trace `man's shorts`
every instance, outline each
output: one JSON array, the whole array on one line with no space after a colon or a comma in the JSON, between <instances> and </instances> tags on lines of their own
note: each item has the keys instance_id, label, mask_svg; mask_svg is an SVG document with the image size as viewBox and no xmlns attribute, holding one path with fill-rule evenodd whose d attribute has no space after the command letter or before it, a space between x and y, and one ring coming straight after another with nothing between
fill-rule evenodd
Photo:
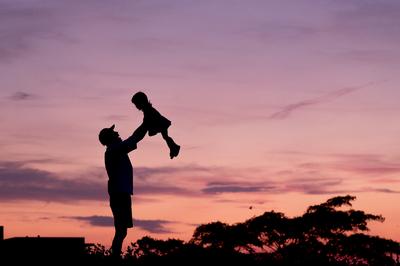
<instances>
[{"instance_id":1,"label":"man's shorts","mask_svg":"<svg viewBox=\"0 0 400 266\"><path fill-rule=\"evenodd\" d=\"M114 218L114 225L117 229L117 227L121 228L129 228L133 227L131 195L128 193L117 193L110 195L110 205Z\"/></svg>"}]
</instances>

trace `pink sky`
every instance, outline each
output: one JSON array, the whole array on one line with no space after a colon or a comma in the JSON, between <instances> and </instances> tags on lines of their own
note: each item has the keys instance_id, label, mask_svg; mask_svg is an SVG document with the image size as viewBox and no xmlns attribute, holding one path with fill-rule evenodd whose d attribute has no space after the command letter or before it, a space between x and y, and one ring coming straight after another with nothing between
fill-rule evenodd
<instances>
[{"instance_id":1,"label":"pink sky","mask_svg":"<svg viewBox=\"0 0 400 266\"><path fill-rule=\"evenodd\" d=\"M115 124L122 137L127 137L141 123L142 115L130 102L131 95L138 90L145 91L156 108L173 122L169 133L182 147L180 157L170 161L167 147L160 136L146 137L130 155L135 168L133 212L137 227L129 232L127 243L145 235L161 238L175 237L188 240L197 224L219 220L234 223L271 210L283 212L289 216L301 215L309 205L320 203L333 196L350 194L358 197L353 207L386 217L385 223L371 223L372 233L400 241L400 178L399 73L400 3L394 0L304 1L234 1L51 1L7 0L0 3L0 119L2 126L0 137L0 224L5 225L5 237L32 235L53 236L84 236L88 242L110 243L113 233L106 189L107 178L103 163L104 149L97 140L99 129Z\"/></svg>"}]
</instances>

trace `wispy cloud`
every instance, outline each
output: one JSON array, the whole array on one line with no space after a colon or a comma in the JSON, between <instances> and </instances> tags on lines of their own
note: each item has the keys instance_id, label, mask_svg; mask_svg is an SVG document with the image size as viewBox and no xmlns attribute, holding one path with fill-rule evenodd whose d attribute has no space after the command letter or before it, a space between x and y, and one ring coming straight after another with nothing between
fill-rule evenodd
<instances>
[{"instance_id":1,"label":"wispy cloud","mask_svg":"<svg viewBox=\"0 0 400 266\"><path fill-rule=\"evenodd\" d=\"M282 180L276 181L271 180L262 182L211 182L207 184L205 188L202 189L202 192L207 195L212 195L232 193L254 193L258 195L263 194L267 195L270 194L278 194L294 192L309 194L333 194L350 192L342 187L342 179L336 178L323 178L319 177L311 178L302 178L301 174L296 178L286 178Z\"/></svg>"},{"instance_id":2,"label":"wispy cloud","mask_svg":"<svg viewBox=\"0 0 400 266\"><path fill-rule=\"evenodd\" d=\"M30 93L21 91L17 91L19 92L16 92L9 97L10 100L17 101L21 101L30 100L36 98L36 96Z\"/></svg>"},{"instance_id":3,"label":"wispy cloud","mask_svg":"<svg viewBox=\"0 0 400 266\"><path fill-rule=\"evenodd\" d=\"M328 194L337 194L350 192L341 186L343 185L342 179L336 178L308 178L302 178L296 179L288 180L284 186L281 192L301 192L305 194L315 195Z\"/></svg>"},{"instance_id":4,"label":"wispy cloud","mask_svg":"<svg viewBox=\"0 0 400 266\"><path fill-rule=\"evenodd\" d=\"M174 233L175 232L167 228L169 225L174 224L174 222L163 220L149 220L133 219L134 226L154 234ZM70 216L60 217L63 218L72 219L85 222L93 226L110 227L114 226L114 222L113 217L107 216L98 216Z\"/></svg>"},{"instance_id":5,"label":"wispy cloud","mask_svg":"<svg viewBox=\"0 0 400 266\"><path fill-rule=\"evenodd\" d=\"M21 2L10 1L0 3L0 25L3 25L0 29L0 63L7 63L14 59L18 58L35 50L35 44L40 38L52 36L55 37L59 34L56 30L57 21L57 17L53 9L47 6L39 4L33 5Z\"/></svg>"},{"instance_id":6,"label":"wispy cloud","mask_svg":"<svg viewBox=\"0 0 400 266\"><path fill-rule=\"evenodd\" d=\"M134 188L134 193L136 193L142 195L166 195L185 196L195 196L197 193L193 190L188 189L183 187L176 186L165 184L147 184L141 183L143 184L137 184Z\"/></svg>"},{"instance_id":7,"label":"wispy cloud","mask_svg":"<svg viewBox=\"0 0 400 266\"><path fill-rule=\"evenodd\" d=\"M109 115L103 118L107 121L110 121L110 123L115 123L116 121L120 122L118 121L125 121L129 119L129 116L125 115L120 115L114 114L116 115Z\"/></svg>"},{"instance_id":8,"label":"wispy cloud","mask_svg":"<svg viewBox=\"0 0 400 266\"><path fill-rule=\"evenodd\" d=\"M314 154L293 152L295 153L282 153L286 156L295 156L302 158L303 162L294 165L289 169L276 172L277 176L284 180L285 186L284 192L292 190L309 194L364 192L397 193L396 187L400 180L396 177L400 172L400 165L397 158L390 157L378 154L367 153L365 154L357 153L353 154L349 153L330 153L326 154L322 153ZM357 182L357 185L351 182ZM346 181L350 181L351 185ZM396 186L390 186L391 184Z\"/></svg>"},{"instance_id":9,"label":"wispy cloud","mask_svg":"<svg viewBox=\"0 0 400 266\"><path fill-rule=\"evenodd\" d=\"M331 163L331 168L356 174L368 177L374 176L379 177L386 175L396 174L400 173L400 162L376 156L377 157L369 157L353 157L337 158L336 162Z\"/></svg>"},{"instance_id":10,"label":"wispy cloud","mask_svg":"<svg viewBox=\"0 0 400 266\"><path fill-rule=\"evenodd\" d=\"M377 84L379 82L369 82L369 83L354 87L348 87L336 90L321 96L315 98L304 100L297 102L284 106L279 110L273 113L268 117L271 119L284 119L289 117L294 112L304 108L324 103L329 102L361 89Z\"/></svg>"},{"instance_id":11,"label":"wispy cloud","mask_svg":"<svg viewBox=\"0 0 400 266\"><path fill-rule=\"evenodd\" d=\"M334 25L331 25L335 31L340 34L352 35L353 38L370 39L372 38L377 40L381 39L383 41L388 42L388 39L394 39L398 40L400 36L400 30L398 26L400 22L400 19L398 15L400 11L400 3L395 0L390 0L381 2L371 1L354 1L340 2L339 7L334 14Z\"/></svg>"},{"instance_id":12,"label":"wispy cloud","mask_svg":"<svg viewBox=\"0 0 400 266\"><path fill-rule=\"evenodd\" d=\"M254 184L249 183L229 182L211 182L206 185L206 187L201 190L204 194L212 194L233 193L245 193L260 192L264 192L269 190L273 190L275 188L272 186L266 186L265 184L261 183L252 183Z\"/></svg>"},{"instance_id":13,"label":"wispy cloud","mask_svg":"<svg viewBox=\"0 0 400 266\"><path fill-rule=\"evenodd\" d=\"M252 26L247 25L243 26L243 27L239 33L242 35L246 36L247 39L253 39L257 41L261 42L265 44L269 44L278 42L282 43L286 43L290 40L302 41L312 39L316 37L320 34L321 30L319 27L307 25L296 25L293 23L264 22L259 24L251 25Z\"/></svg>"},{"instance_id":14,"label":"wispy cloud","mask_svg":"<svg viewBox=\"0 0 400 266\"><path fill-rule=\"evenodd\" d=\"M304 162L297 165L296 168L312 171L327 171L332 172L332 171L350 174L369 179L376 177L380 179L389 181L394 179L387 177L400 173L400 164L397 158L388 157L384 155L368 153L364 154L338 153L320 154L300 154L297 156L307 157L307 160L314 160L311 162ZM318 159L312 159L314 158L320 158Z\"/></svg>"},{"instance_id":15,"label":"wispy cloud","mask_svg":"<svg viewBox=\"0 0 400 266\"><path fill-rule=\"evenodd\" d=\"M384 65L388 66L394 63L396 64L400 62L400 54L395 48L383 49L361 48L363 49L357 48L352 49L346 50L338 53L338 56L344 59L348 60L357 61L361 63L376 64Z\"/></svg>"},{"instance_id":16,"label":"wispy cloud","mask_svg":"<svg viewBox=\"0 0 400 266\"><path fill-rule=\"evenodd\" d=\"M162 167L139 167L135 169L135 174L138 178L143 179L147 179L147 178L156 176L161 175L177 174L180 173L180 174L197 172L198 173L207 173L214 172L222 169L220 168L213 167L209 167L198 165L186 165L183 167L168 167L170 166Z\"/></svg>"},{"instance_id":17,"label":"wispy cloud","mask_svg":"<svg viewBox=\"0 0 400 266\"><path fill-rule=\"evenodd\" d=\"M392 194L392 193L396 194L400 193L400 191L399 190L395 190L388 188L366 188L362 189L362 191L367 192L374 192L387 193Z\"/></svg>"}]
</instances>

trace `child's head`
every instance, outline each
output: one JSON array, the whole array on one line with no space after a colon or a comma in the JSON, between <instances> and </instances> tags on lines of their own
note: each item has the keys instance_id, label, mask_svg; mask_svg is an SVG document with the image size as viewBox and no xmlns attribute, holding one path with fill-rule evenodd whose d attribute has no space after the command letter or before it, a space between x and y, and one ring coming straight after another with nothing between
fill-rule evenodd
<instances>
[{"instance_id":1,"label":"child's head","mask_svg":"<svg viewBox=\"0 0 400 266\"><path fill-rule=\"evenodd\" d=\"M150 105L151 107L151 104L148 99L145 93L141 92L138 92L134 94L131 101L135 105L137 109L141 110L145 107Z\"/></svg>"}]
</instances>

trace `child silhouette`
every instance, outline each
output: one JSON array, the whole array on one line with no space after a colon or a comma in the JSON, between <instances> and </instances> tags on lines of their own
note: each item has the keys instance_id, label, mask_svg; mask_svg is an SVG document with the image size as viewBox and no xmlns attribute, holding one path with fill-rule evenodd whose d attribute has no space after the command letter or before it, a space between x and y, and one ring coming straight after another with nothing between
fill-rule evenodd
<instances>
[{"instance_id":1,"label":"child silhouette","mask_svg":"<svg viewBox=\"0 0 400 266\"><path fill-rule=\"evenodd\" d=\"M168 129L172 122L166 118L159 113L152 105L148 99L145 93L141 92L138 92L133 95L131 102L135 105L137 109L142 111L144 116L143 121L144 125L147 127L149 136L153 136L161 132L162 137L166 142L170 150L170 158L172 159L178 155L180 150L180 146L176 144L172 138L168 134Z\"/></svg>"}]
</instances>

